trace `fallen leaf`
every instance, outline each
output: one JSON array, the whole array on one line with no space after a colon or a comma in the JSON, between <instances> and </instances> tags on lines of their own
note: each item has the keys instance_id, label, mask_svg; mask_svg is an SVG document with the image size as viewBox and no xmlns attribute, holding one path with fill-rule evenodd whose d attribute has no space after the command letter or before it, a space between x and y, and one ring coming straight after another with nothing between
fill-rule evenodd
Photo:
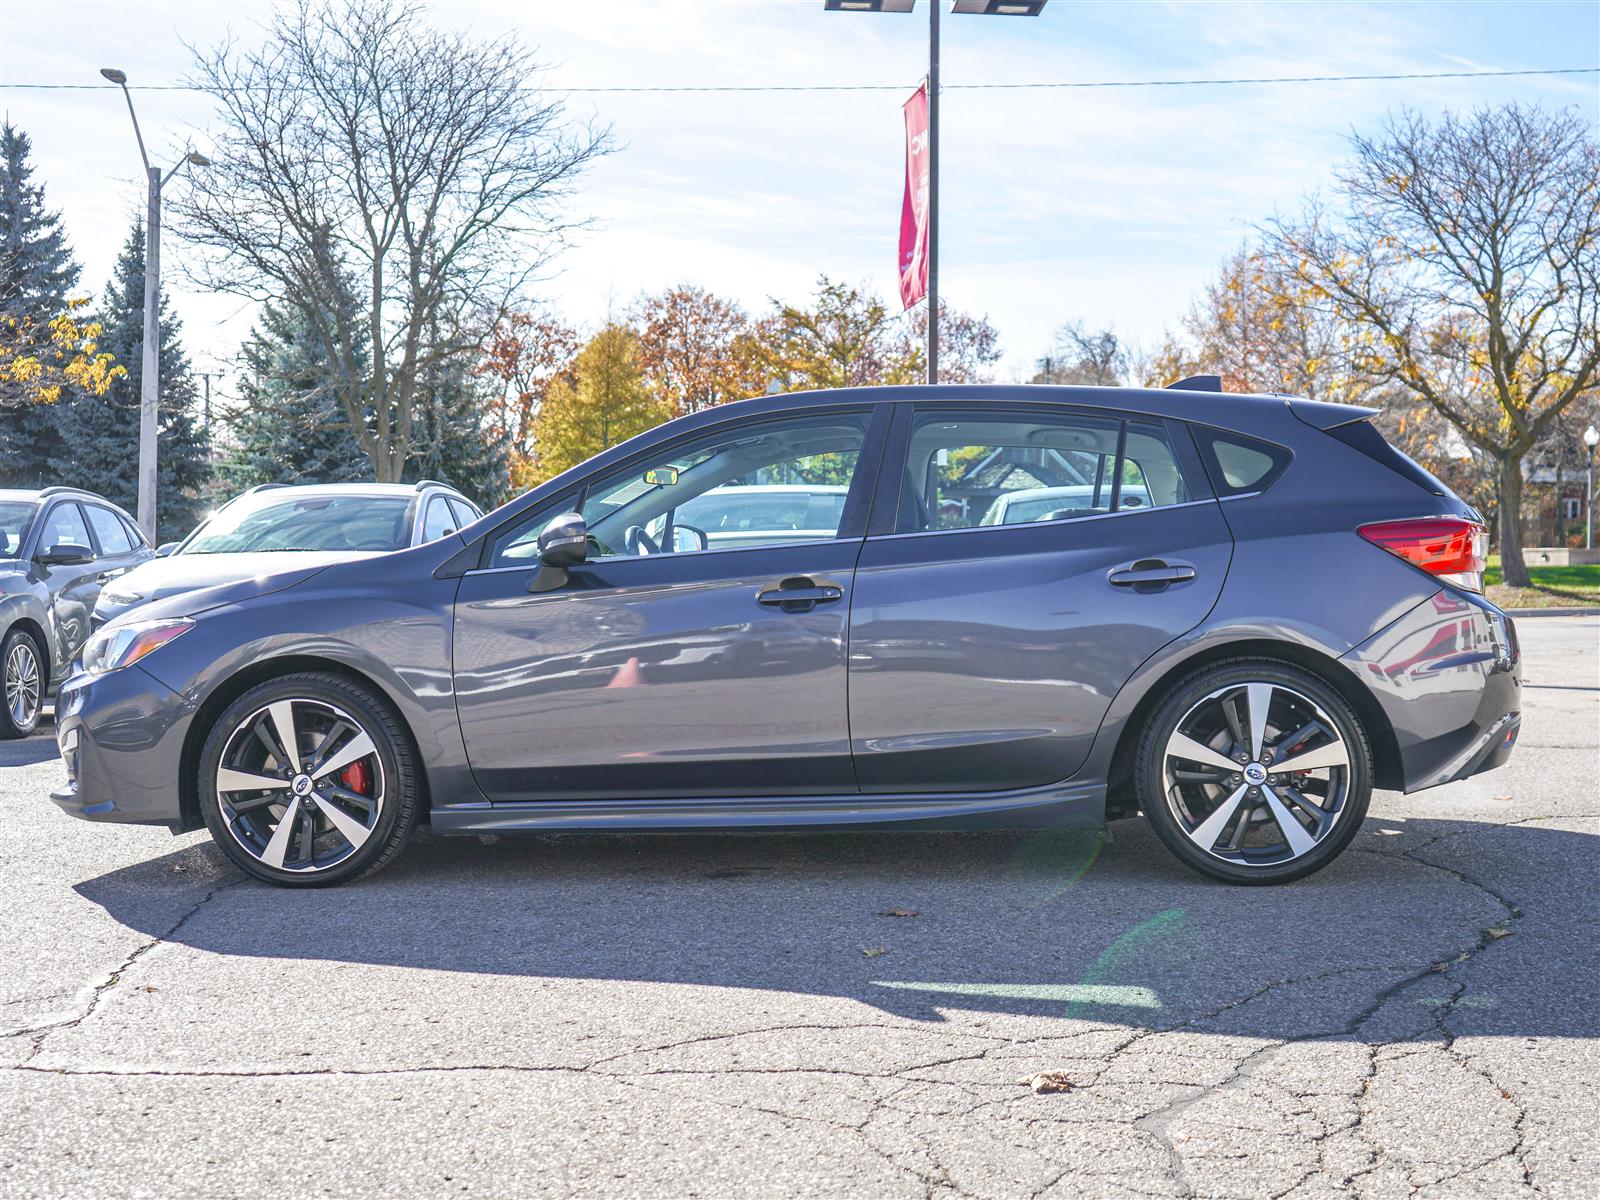
<instances>
[{"instance_id":1,"label":"fallen leaf","mask_svg":"<svg viewBox=\"0 0 1600 1200\"><path fill-rule=\"evenodd\" d=\"M1029 1087L1036 1094L1064 1093L1070 1091L1072 1086L1070 1079L1064 1072L1041 1072L1017 1081L1019 1085Z\"/></svg>"},{"instance_id":2,"label":"fallen leaf","mask_svg":"<svg viewBox=\"0 0 1600 1200\"><path fill-rule=\"evenodd\" d=\"M1502 795L1497 795L1493 797L1496 801L1511 801L1514 797L1509 794L1504 794Z\"/></svg>"},{"instance_id":3,"label":"fallen leaf","mask_svg":"<svg viewBox=\"0 0 1600 1200\"><path fill-rule=\"evenodd\" d=\"M886 954L889 949L885 946L875 946L877 947L863 948L862 952L866 957L873 958Z\"/></svg>"},{"instance_id":4,"label":"fallen leaf","mask_svg":"<svg viewBox=\"0 0 1600 1200\"><path fill-rule=\"evenodd\" d=\"M1496 940L1511 936L1515 932L1502 926L1489 927L1482 932L1491 940Z\"/></svg>"},{"instance_id":5,"label":"fallen leaf","mask_svg":"<svg viewBox=\"0 0 1600 1200\"><path fill-rule=\"evenodd\" d=\"M880 911L878 915L884 917L907 918L919 916L920 914L918 910L911 909L900 907L895 907Z\"/></svg>"}]
</instances>

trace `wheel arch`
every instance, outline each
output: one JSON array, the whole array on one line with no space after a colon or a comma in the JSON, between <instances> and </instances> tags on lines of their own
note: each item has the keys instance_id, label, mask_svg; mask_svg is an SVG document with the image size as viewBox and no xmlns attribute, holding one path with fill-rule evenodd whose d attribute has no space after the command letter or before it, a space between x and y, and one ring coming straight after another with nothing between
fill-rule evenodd
<instances>
[{"instance_id":1,"label":"wheel arch","mask_svg":"<svg viewBox=\"0 0 1600 1200\"><path fill-rule=\"evenodd\" d=\"M337 659L310 654L290 654L267 659L240 670L223 681L201 703L189 725L182 749L179 775L180 831L190 831L205 826L200 812L197 773L202 748L215 721L230 704L255 686L284 676L306 672L319 672L339 675L365 687L388 708L403 732L417 761L424 768L419 771L421 814L424 820L431 807L431 792L428 782L428 772L414 732L402 709L379 680Z\"/></svg>"},{"instance_id":2,"label":"wheel arch","mask_svg":"<svg viewBox=\"0 0 1600 1200\"><path fill-rule=\"evenodd\" d=\"M1119 732L1108 770L1107 819L1134 816L1138 810L1133 784L1134 762L1140 737L1152 713L1179 679L1217 663L1244 657L1273 659L1308 671L1337 692L1355 712L1369 738L1374 758L1374 787L1395 790L1403 789L1403 767L1396 734L1378 701L1349 668L1335 658L1304 645L1264 638L1246 639L1211 645L1172 664L1145 690Z\"/></svg>"}]
</instances>

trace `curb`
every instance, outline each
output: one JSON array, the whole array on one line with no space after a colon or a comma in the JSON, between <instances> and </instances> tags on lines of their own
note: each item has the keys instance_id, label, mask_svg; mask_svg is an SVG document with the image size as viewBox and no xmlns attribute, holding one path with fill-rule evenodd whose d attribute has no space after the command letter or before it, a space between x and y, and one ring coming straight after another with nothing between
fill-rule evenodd
<instances>
[{"instance_id":1,"label":"curb","mask_svg":"<svg viewBox=\"0 0 1600 1200\"><path fill-rule=\"evenodd\" d=\"M1547 617L1569 617L1600 616L1600 607L1546 607L1542 608L1503 609L1506 615L1516 618Z\"/></svg>"}]
</instances>

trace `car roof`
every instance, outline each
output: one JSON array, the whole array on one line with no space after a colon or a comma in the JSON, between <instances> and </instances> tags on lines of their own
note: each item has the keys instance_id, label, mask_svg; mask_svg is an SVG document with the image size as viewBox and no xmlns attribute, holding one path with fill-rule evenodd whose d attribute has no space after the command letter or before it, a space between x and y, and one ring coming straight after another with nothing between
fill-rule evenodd
<instances>
[{"instance_id":1,"label":"car roof","mask_svg":"<svg viewBox=\"0 0 1600 1200\"><path fill-rule=\"evenodd\" d=\"M298 497L347 496L387 497L411 498L424 492L437 490L465 499L458 490L445 484L425 481L421 484L357 482L318 484L266 485L253 488L230 500L230 504L246 497L276 498L291 499Z\"/></svg>"}]
</instances>

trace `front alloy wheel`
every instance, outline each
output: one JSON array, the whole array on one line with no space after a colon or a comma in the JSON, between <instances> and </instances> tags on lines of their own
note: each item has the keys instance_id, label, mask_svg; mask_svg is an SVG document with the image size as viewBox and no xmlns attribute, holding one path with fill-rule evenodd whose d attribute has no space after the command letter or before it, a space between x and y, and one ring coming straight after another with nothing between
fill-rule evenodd
<instances>
[{"instance_id":1,"label":"front alloy wheel","mask_svg":"<svg viewBox=\"0 0 1600 1200\"><path fill-rule=\"evenodd\" d=\"M38 726L41 709L44 683L38 648L31 636L19 629L11 632L0 644L0 737L18 738L27 736Z\"/></svg>"},{"instance_id":2,"label":"front alloy wheel","mask_svg":"<svg viewBox=\"0 0 1600 1200\"><path fill-rule=\"evenodd\" d=\"M1370 793L1370 750L1353 713L1340 696L1312 675L1283 664L1224 664L1187 679L1160 709L1147 732L1140 764L1140 796L1146 815L1166 843L1188 864L1207 874L1235 882L1280 882L1306 875L1325 865L1346 846L1364 815Z\"/></svg>"},{"instance_id":3,"label":"front alloy wheel","mask_svg":"<svg viewBox=\"0 0 1600 1200\"><path fill-rule=\"evenodd\" d=\"M354 681L318 673L270 681L246 693L221 716L210 734L201 764L202 808L213 837L228 856L255 877L284 886L314 886L346 880L375 870L396 853L416 820L416 773L408 743L388 707Z\"/></svg>"}]
</instances>

